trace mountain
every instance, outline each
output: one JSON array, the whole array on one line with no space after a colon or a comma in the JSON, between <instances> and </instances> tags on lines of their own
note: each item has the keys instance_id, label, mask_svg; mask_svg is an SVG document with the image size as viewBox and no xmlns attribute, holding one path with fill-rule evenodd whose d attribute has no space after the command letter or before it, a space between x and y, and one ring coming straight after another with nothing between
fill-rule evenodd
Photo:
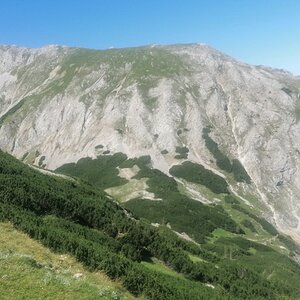
<instances>
[{"instance_id":1,"label":"mountain","mask_svg":"<svg viewBox=\"0 0 300 300\"><path fill-rule=\"evenodd\" d=\"M300 79L285 71L261 66L252 66L237 61L205 45L191 44L191 45L153 46L125 49L95 50L54 46L32 49L9 46L0 46L0 148L29 163L53 170L86 157L109 156L119 153L126 154L130 159L149 155L152 167L174 177L192 197L206 203L222 201L215 190L203 190L203 178L191 180L187 174L204 169L226 180L228 190L247 206L257 210L281 231L290 235L299 242L300 221L300 176L299 172L300 146ZM147 197L147 182L143 182L141 176L137 184L144 184L144 188L136 191ZM130 195L128 205L132 202L137 195ZM112 196L119 192L115 189L110 191ZM160 198L152 192L150 196ZM145 207L150 206L149 202L145 202Z\"/></svg>"},{"instance_id":2,"label":"mountain","mask_svg":"<svg viewBox=\"0 0 300 300\"><path fill-rule=\"evenodd\" d=\"M3 284L0 289L8 299L19 298L18 291L7 288L16 283L31 298L52 295L54 299L68 296L90 299L120 299L138 297L151 299L299 299L300 266L299 229L299 161L300 79L285 71L243 64L207 46L193 45L151 46L127 49L95 50L52 46L36 49L0 46L0 149L0 177L0 226L1 230L0 263ZM23 279L13 280L21 267ZM62 264L60 255L67 259ZM42 254L51 250L51 256ZM69 274L63 267L71 268ZM33 288L28 291L28 281Z\"/></svg>"}]
</instances>

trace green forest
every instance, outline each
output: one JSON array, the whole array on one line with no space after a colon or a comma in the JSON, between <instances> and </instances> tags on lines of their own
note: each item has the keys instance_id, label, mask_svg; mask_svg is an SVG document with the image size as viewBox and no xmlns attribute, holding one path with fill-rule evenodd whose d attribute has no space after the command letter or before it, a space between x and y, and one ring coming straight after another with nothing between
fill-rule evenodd
<instances>
[{"instance_id":1,"label":"green forest","mask_svg":"<svg viewBox=\"0 0 300 300\"><path fill-rule=\"evenodd\" d=\"M236 212L243 215L246 221L239 224L219 205L204 205L181 194L174 179L150 167L147 157L130 161L124 156L107 156L105 163L100 158L91 176L84 172L78 172L76 164L63 167L75 179L66 179L56 176L45 175L31 168L7 154L0 151L0 222L9 221L17 228L56 252L70 254L85 265L90 271L104 271L111 279L121 281L123 286L135 296L143 296L147 299L269 299L300 299L300 266L290 258L298 248L289 238L279 235L275 228L264 219L249 212L236 201L228 199L227 205ZM128 202L123 207L108 196L104 190L107 186L124 184L115 171L117 166L126 167L135 164L140 165L140 170L136 178L148 178L149 189L163 201L148 201L144 199L135 199ZM290 255L284 255L273 248L247 239L245 231L258 227L269 235L280 239L290 251ZM169 222L178 231L189 229L191 234L197 242L187 241L177 236L167 225ZM166 273L155 267L155 261L159 261L167 268L175 272L176 276L171 272ZM222 230L229 235L214 236L215 230ZM161 226L155 227L150 224L154 221L160 222ZM174 170L184 176L184 170ZM81 170L86 169L81 160ZM88 164L94 166L92 159ZM228 195L225 189L220 191ZM77 179L81 174L83 178Z\"/></svg>"}]
</instances>

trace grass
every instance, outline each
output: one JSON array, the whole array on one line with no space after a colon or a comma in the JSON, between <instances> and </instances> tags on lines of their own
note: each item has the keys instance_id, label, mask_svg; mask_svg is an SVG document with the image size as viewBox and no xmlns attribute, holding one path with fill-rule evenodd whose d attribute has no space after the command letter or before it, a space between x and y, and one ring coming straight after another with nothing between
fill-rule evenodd
<instances>
[{"instance_id":1,"label":"grass","mask_svg":"<svg viewBox=\"0 0 300 300\"><path fill-rule=\"evenodd\" d=\"M226 211L236 222L242 226L246 234L247 238L260 242L264 242L268 240L272 237L269 233L265 232L261 226L254 221L248 216L234 209L227 205L223 206ZM248 228L246 228L243 224L244 220L248 220L254 225L257 232L258 233L253 232Z\"/></svg>"},{"instance_id":2,"label":"grass","mask_svg":"<svg viewBox=\"0 0 300 300\"><path fill-rule=\"evenodd\" d=\"M209 240L209 242L214 242L220 238L223 237L228 237L230 238L236 236L236 235L221 228L218 228L213 231Z\"/></svg>"},{"instance_id":3,"label":"grass","mask_svg":"<svg viewBox=\"0 0 300 300\"><path fill-rule=\"evenodd\" d=\"M55 93L64 92L75 78L83 78L92 71L97 69L100 65L105 68L105 74L103 78L106 84L99 93L100 99L104 99L126 78L122 84L125 88L133 83L138 82L138 88L145 100L145 105L151 109L155 108L155 99L149 98L148 93L151 88L156 86L160 78L171 78L185 71L184 64L178 56L174 55L163 49L159 48L138 47L127 49L111 49L102 51L87 49L75 49L63 60L59 74L64 76L51 84L50 90ZM85 81L82 81L83 88L86 88Z\"/></svg>"},{"instance_id":4,"label":"grass","mask_svg":"<svg viewBox=\"0 0 300 300\"><path fill-rule=\"evenodd\" d=\"M132 179L127 183L121 186L116 187L112 187L105 190L106 192L121 203L124 202L128 201L128 200L143 196L146 192L145 191L148 187L146 178L144 178L139 180L135 179Z\"/></svg>"},{"instance_id":5,"label":"grass","mask_svg":"<svg viewBox=\"0 0 300 300\"><path fill-rule=\"evenodd\" d=\"M62 255L56 254L30 238L25 234L18 231L9 223L0 223L0 298L4 300L39 299L60 299L64 300L83 299L134 299L134 297L124 290L118 282L112 282L105 274L98 272L90 272L74 259L68 255Z\"/></svg>"},{"instance_id":6,"label":"grass","mask_svg":"<svg viewBox=\"0 0 300 300\"><path fill-rule=\"evenodd\" d=\"M194 255L188 254L188 255L192 262L196 263L199 262L204 262L204 260L199 257Z\"/></svg>"},{"instance_id":7,"label":"grass","mask_svg":"<svg viewBox=\"0 0 300 300\"><path fill-rule=\"evenodd\" d=\"M153 257L152 261L148 262L142 262L141 264L145 266L149 269L155 271L168 275L178 278L184 278L184 276L176 272L168 267L163 263L157 259Z\"/></svg>"},{"instance_id":8,"label":"grass","mask_svg":"<svg viewBox=\"0 0 300 300\"><path fill-rule=\"evenodd\" d=\"M250 218L254 220L261 225L264 230L273 236L275 236L279 233L278 232L274 226L266 220L263 218L259 217L241 206L236 204L232 204L232 206L234 209L239 211L250 217Z\"/></svg>"},{"instance_id":9,"label":"grass","mask_svg":"<svg viewBox=\"0 0 300 300\"><path fill-rule=\"evenodd\" d=\"M222 204L227 213L240 225L241 225L246 234L247 238L253 241L267 245L279 253L287 255L294 253L294 252L299 253L299 247L287 236L279 235L274 235L273 230L267 230L260 224L263 219L259 217L262 213L254 209L250 209L250 207L241 202L239 206L237 206L243 208L238 210L237 210L232 207L237 207L235 200L232 204L231 201L226 201ZM256 215L253 220L253 216ZM227 198L227 196L224 197Z\"/></svg>"},{"instance_id":10,"label":"grass","mask_svg":"<svg viewBox=\"0 0 300 300\"><path fill-rule=\"evenodd\" d=\"M218 194L213 193L210 189L203 185L190 182L184 179L180 178L180 179L176 178L177 184L178 184L178 188L181 194L185 195L190 198L201 202L205 204L216 203L216 204L220 203L223 196L222 194L216 195Z\"/></svg>"}]
</instances>

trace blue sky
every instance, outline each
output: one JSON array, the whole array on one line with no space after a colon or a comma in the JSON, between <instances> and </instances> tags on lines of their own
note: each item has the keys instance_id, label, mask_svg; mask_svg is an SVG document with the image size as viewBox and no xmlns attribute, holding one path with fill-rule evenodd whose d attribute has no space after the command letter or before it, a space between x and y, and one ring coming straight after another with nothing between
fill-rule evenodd
<instances>
[{"instance_id":1,"label":"blue sky","mask_svg":"<svg viewBox=\"0 0 300 300\"><path fill-rule=\"evenodd\" d=\"M280 68L285 68L300 76L300 0L197 0L69 0L0 0L0 44L14 44L31 47L38 47L49 44L59 44L101 49L112 47L126 47L150 44L196 43L205 43L243 61L254 64L262 64Z\"/></svg>"}]
</instances>

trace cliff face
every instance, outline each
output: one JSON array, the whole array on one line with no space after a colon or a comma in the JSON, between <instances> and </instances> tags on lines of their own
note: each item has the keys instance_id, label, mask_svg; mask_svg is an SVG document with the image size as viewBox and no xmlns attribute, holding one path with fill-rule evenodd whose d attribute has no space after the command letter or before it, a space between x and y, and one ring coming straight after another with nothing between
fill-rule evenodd
<instances>
[{"instance_id":1,"label":"cliff face","mask_svg":"<svg viewBox=\"0 0 300 300\"><path fill-rule=\"evenodd\" d=\"M130 157L150 155L155 168L168 172L171 166L181 162L177 155L183 147L189 148L188 159L201 164L219 174L223 174L230 183L232 189L254 205L261 205L268 217L279 227L297 238L300 229L300 79L285 71L243 64L205 45L177 45L173 46L158 46L100 51L56 46L50 46L39 49L30 49L6 46L0 46L0 148L28 161L52 170L65 163L76 161L82 157L109 153L124 152ZM216 146L220 153L231 161L238 159L251 178L251 184L236 182L233 177L216 163Z\"/></svg>"}]
</instances>

